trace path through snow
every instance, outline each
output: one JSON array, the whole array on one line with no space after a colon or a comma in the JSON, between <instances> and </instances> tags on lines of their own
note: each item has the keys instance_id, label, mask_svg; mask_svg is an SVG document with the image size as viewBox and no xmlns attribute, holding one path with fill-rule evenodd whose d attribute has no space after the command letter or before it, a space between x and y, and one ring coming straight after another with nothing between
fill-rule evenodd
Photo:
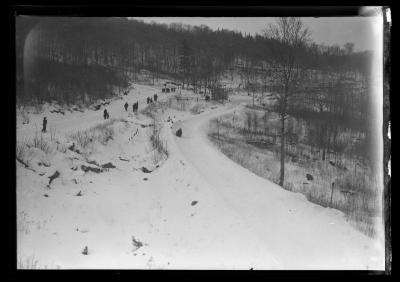
<instances>
[{"instance_id":1,"label":"path through snow","mask_svg":"<svg viewBox=\"0 0 400 282\"><path fill-rule=\"evenodd\" d=\"M190 269L384 269L384 248L351 227L340 212L324 208L306 201L302 195L289 192L237 165L222 154L206 139L207 122L212 118L234 110L238 103L233 103L227 106L221 106L193 116L175 111L177 122L170 128L166 121L163 134L167 141L170 154L166 162L151 173L144 173L132 167L133 159L129 162L120 160L118 155L131 156L140 151L145 152L146 129L141 129L134 144L129 139L131 132L124 132L105 149L103 159L115 163L117 168L101 174L76 174L78 184L59 182L49 191L42 186L40 176L19 166L17 170L17 208L19 215L23 214L24 224L18 224L18 255L22 260L32 255L38 260L41 266L67 268L110 268L114 269L149 268ZM75 114L69 118L55 116L50 121L66 134L72 129L85 129L101 121L101 112L87 111L81 114ZM116 100L107 107L112 117L123 117L134 123L122 109L124 100ZM18 138L34 134L34 124L40 124L41 116L30 125L17 131ZM153 94L155 88L143 88L137 87L143 90L141 95L129 96L131 102L138 100L143 105L144 98ZM173 134L178 127L183 128L183 135L180 139ZM139 248L133 248L132 237L144 244ZM84 246L88 246L89 255L80 254ZM80 189L84 194L80 197L74 196ZM26 225L31 227L25 230L20 229Z\"/></svg>"}]
</instances>

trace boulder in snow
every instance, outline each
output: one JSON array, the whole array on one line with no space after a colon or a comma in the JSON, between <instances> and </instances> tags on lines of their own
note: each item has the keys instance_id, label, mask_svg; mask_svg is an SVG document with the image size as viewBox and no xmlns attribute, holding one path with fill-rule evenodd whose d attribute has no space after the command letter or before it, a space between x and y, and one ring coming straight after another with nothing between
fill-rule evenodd
<instances>
[{"instance_id":1,"label":"boulder in snow","mask_svg":"<svg viewBox=\"0 0 400 282\"><path fill-rule=\"evenodd\" d=\"M106 163L100 166L103 168L107 168L107 169L111 168L115 168L117 167L110 162Z\"/></svg>"},{"instance_id":2,"label":"boulder in snow","mask_svg":"<svg viewBox=\"0 0 400 282\"><path fill-rule=\"evenodd\" d=\"M91 171L97 173L101 173L102 171L102 169L97 167L93 167L89 166L81 165L81 169L85 172Z\"/></svg>"},{"instance_id":3,"label":"boulder in snow","mask_svg":"<svg viewBox=\"0 0 400 282\"><path fill-rule=\"evenodd\" d=\"M182 135L182 130L180 127L176 132L176 136L179 137L183 136Z\"/></svg>"},{"instance_id":4,"label":"boulder in snow","mask_svg":"<svg viewBox=\"0 0 400 282\"><path fill-rule=\"evenodd\" d=\"M153 172L145 167L141 167L142 172L146 173L150 173Z\"/></svg>"},{"instance_id":5,"label":"boulder in snow","mask_svg":"<svg viewBox=\"0 0 400 282\"><path fill-rule=\"evenodd\" d=\"M312 175L310 174L306 174L306 177L308 181L310 181L314 179Z\"/></svg>"}]
</instances>

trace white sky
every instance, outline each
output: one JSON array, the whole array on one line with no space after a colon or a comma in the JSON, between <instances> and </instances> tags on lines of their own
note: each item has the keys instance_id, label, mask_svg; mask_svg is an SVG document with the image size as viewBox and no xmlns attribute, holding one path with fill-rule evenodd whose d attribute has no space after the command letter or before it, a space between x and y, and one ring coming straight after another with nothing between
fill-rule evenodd
<instances>
[{"instance_id":1,"label":"white sky","mask_svg":"<svg viewBox=\"0 0 400 282\"><path fill-rule=\"evenodd\" d=\"M374 17L346 17L302 18L305 24L310 30L313 41L317 43L323 43L327 45L332 45L337 44L342 45L348 42L355 43L355 51L374 50L376 44L377 32L376 28L381 26L376 23L383 18L376 16ZM273 23L276 19L269 17L270 18L254 17L178 17L134 17L145 22L170 23L182 23L192 25L199 25L203 24L208 26L214 30L221 28L249 33L253 35L257 33L262 33L269 23Z\"/></svg>"}]
</instances>

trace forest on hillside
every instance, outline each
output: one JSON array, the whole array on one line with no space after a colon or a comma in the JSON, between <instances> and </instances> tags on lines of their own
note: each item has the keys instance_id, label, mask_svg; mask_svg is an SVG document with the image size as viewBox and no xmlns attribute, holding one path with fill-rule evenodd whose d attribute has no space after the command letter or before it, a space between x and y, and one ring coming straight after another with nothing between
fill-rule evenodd
<instances>
[{"instance_id":1,"label":"forest on hillside","mask_svg":"<svg viewBox=\"0 0 400 282\"><path fill-rule=\"evenodd\" d=\"M191 84L195 91L206 91L219 82L222 74L238 66L245 69L256 67L266 69L273 54L270 50L280 43L263 35L252 36L224 29L213 31L206 26L192 26L181 24L149 24L128 18L82 18L17 16L16 24L17 101L48 101L52 100L68 102L79 100L85 101L113 95L114 89L127 88L128 74L134 74L144 69L150 71L156 76L165 74L180 80L185 85ZM355 72L364 74L369 71L370 52L353 52L352 43L345 46L325 46L316 44L311 41L297 50L301 53L301 63L305 68L330 73L338 73Z\"/></svg>"},{"instance_id":2,"label":"forest on hillside","mask_svg":"<svg viewBox=\"0 0 400 282\"><path fill-rule=\"evenodd\" d=\"M301 70L301 80L289 91L297 93L283 105L279 102L272 105L271 110L281 113L283 120L287 114L308 120L322 120L330 126L319 126L318 141L325 150L331 149L330 140L335 138L339 127L352 128L370 137L365 139L364 149L373 147L370 122L373 118L370 79L372 51L355 52L353 44L326 46L313 43L312 34L299 44L291 45L279 40L268 33L252 36L238 32L221 29L214 31L204 25L198 26L190 26L179 23L169 24L148 23L128 18L38 17L26 16L17 16L16 21L17 103L38 103L54 101L65 103L88 103L118 94L129 86L129 82L141 71L145 70L155 77L166 76L180 81L184 88L190 87L195 93L204 94L220 88L224 77L233 77L233 73L240 74L241 88L254 97L256 93L262 96L258 106L264 109L263 101L264 97L271 97L275 93L283 93L285 82L278 77L280 72L285 69L285 60L278 59L287 53L289 59L295 56L296 70ZM286 81L294 85L293 81Z\"/></svg>"}]
</instances>

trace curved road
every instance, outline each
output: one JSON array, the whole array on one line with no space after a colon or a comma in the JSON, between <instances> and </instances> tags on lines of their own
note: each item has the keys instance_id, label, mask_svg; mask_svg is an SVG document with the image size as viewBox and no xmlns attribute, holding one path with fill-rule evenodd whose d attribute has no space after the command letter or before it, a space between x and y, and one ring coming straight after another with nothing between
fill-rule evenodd
<instances>
[{"instance_id":1,"label":"curved road","mask_svg":"<svg viewBox=\"0 0 400 282\"><path fill-rule=\"evenodd\" d=\"M230 106L205 112L181 122L175 123L172 129L173 133L179 128L183 128L183 136L179 138L174 136L174 143L171 149L194 168L222 201L244 222L246 229L259 238L258 244L263 244L274 260L274 266L266 265L262 268L308 269L384 269L384 258L383 247L376 242L351 227L339 211L319 206L307 201L303 195L286 191L275 184L254 174L230 160L214 147L207 138L206 133L209 120L220 115L234 111L234 107ZM224 221L235 220L225 216ZM243 241L237 244L243 244L247 239L242 237Z\"/></svg>"}]
</instances>

